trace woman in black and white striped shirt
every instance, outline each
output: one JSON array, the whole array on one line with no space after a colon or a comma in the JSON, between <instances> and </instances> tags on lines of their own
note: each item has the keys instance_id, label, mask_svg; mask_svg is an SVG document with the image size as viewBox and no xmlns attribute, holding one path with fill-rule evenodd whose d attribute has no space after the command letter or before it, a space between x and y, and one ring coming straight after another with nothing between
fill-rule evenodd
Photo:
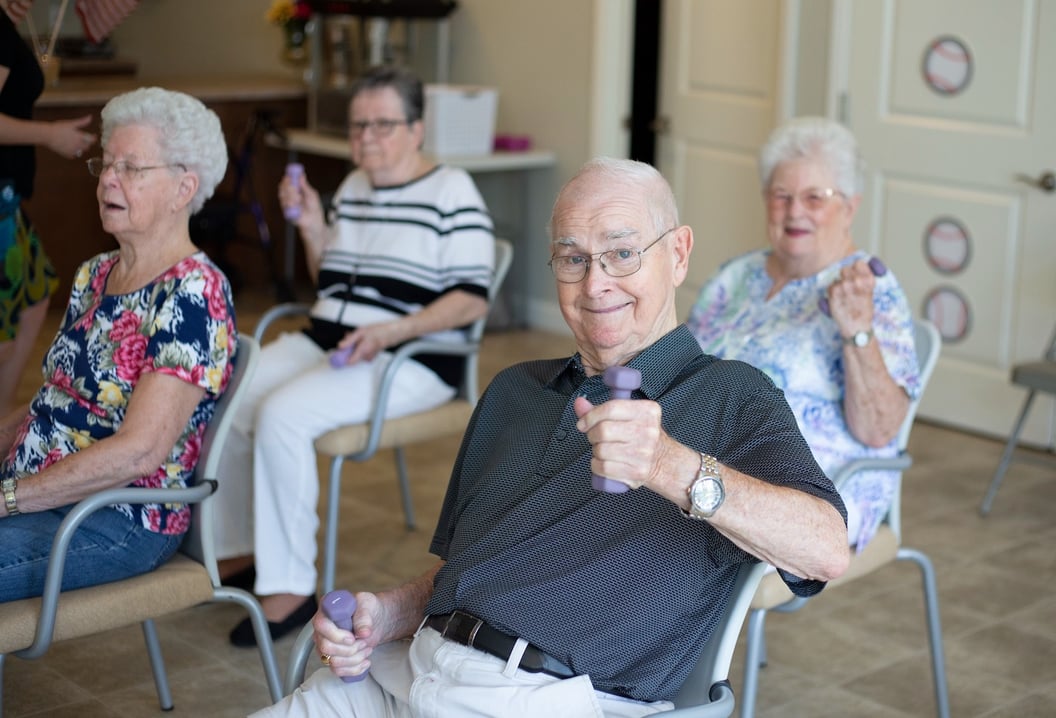
<instances>
[{"instance_id":1,"label":"woman in black and white striped shirt","mask_svg":"<svg viewBox=\"0 0 1056 718\"><path fill-rule=\"evenodd\" d=\"M224 484L219 491L218 535L224 569L236 571L255 553L256 589L275 638L301 627L316 611L316 548L318 481L313 439L336 426L367 420L375 385L394 348L419 337L452 342L465 341L462 329L486 313L494 247L492 222L480 194L466 171L436 164L422 153L424 96L420 81L405 70L380 66L367 72L352 89L349 126L351 157L357 168L341 183L326 217L317 192L303 176L297 183L285 178L279 192L284 208L299 207L298 227L318 293L309 325L303 332L286 334L265 347L247 399L237 418L225 458ZM408 362L398 373L387 415L399 416L427 410L452 399L464 371L462 358L435 355ZM256 643L248 620L231 632L236 646ZM348 354L336 370L330 364L334 350ZM251 485L254 529L251 535L248 512Z\"/></svg>"}]
</instances>

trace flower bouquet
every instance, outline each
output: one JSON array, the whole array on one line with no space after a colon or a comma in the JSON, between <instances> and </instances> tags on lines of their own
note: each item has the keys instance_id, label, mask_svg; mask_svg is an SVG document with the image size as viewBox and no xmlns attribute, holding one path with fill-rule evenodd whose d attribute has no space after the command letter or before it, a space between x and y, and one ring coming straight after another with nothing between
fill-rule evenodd
<instances>
[{"instance_id":1,"label":"flower bouquet","mask_svg":"<svg viewBox=\"0 0 1056 718\"><path fill-rule=\"evenodd\" d=\"M267 21L282 28L285 34L284 58L293 64L302 64L307 59L306 44L306 26L311 14L310 8L306 0L274 0L266 13Z\"/></svg>"}]
</instances>

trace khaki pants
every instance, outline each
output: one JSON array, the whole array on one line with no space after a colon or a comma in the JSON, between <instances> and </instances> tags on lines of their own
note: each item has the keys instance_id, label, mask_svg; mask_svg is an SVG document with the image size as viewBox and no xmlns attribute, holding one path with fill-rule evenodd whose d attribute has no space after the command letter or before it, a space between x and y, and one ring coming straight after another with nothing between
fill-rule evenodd
<instances>
[{"instance_id":1,"label":"khaki pants","mask_svg":"<svg viewBox=\"0 0 1056 718\"><path fill-rule=\"evenodd\" d=\"M442 638L434 629L425 628L413 639L380 646L371 657L370 678L358 683L346 684L327 669L319 669L297 690L278 704L254 714L254 718L340 716L400 718L428 718L478 716L569 718L635 718L670 709L669 702L643 703L595 691L587 676L562 679L509 667L500 659Z\"/></svg>"}]
</instances>

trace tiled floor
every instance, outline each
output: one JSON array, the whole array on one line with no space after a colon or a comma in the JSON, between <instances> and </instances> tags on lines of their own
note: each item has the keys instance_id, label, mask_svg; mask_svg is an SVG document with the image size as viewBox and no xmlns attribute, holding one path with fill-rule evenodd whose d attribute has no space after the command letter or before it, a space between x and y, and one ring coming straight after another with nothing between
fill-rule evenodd
<instances>
[{"instance_id":1,"label":"tiled floor","mask_svg":"<svg viewBox=\"0 0 1056 718\"><path fill-rule=\"evenodd\" d=\"M1056 716L1056 474L1054 469L1015 463L988 519L980 518L976 510L1001 451L999 443L919 422L910 441L916 464L906 473L903 502L904 543L927 552L937 568L953 716L959 717L1022 718ZM829 717L894 718L935 715L918 574L911 564L894 564L854 584L824 593L797 614L771 615L768 621L769 666L762 672L759 705L762 718ZM426 548L458 442L450 440L410 448L408 458L421 530L409 533L404 526L390 453L345 469L338 586L379 590L418 573L432 563ZM139 629L129 629L57 645L43 659L27 662L9 657L4 676L4 705L7 717L26 716L150 716L160 713ZM240 716L269 703L256 652L229 647L226 633L242 617L235 606L207 606L161 620L159 626L178 714L190 716ZM526 358L568 354L569 338L520 330L487 334L482 362L482 379L486 380L504 365ZM240 325L251 328L263 300L240 299ZM275 648L283 671L293 638L279 641ZM737 653L732 678L735 690L740 686L742 652Z\"/></svg>"}]
</instances>

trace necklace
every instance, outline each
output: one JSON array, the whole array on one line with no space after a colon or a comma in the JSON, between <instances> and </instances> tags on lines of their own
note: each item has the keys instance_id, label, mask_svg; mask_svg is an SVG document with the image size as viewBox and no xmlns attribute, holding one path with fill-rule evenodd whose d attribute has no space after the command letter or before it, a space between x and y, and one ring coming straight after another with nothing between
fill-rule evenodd
<instances>
[{"instance_id":1,"label":"necklace","mask_svg":"<svg viewBox=\"0 0 1056 718\"><path fill-rule=\"evenodd\" d=\"M30 35L33 50L44 73L53 83L57 78L57 58L53 58L54 49L67 8L68 0L63 0L52 26L46 45L41 43L33 17L32 11L26 13L25 18Z\"/></svg>"}]
</instances>

